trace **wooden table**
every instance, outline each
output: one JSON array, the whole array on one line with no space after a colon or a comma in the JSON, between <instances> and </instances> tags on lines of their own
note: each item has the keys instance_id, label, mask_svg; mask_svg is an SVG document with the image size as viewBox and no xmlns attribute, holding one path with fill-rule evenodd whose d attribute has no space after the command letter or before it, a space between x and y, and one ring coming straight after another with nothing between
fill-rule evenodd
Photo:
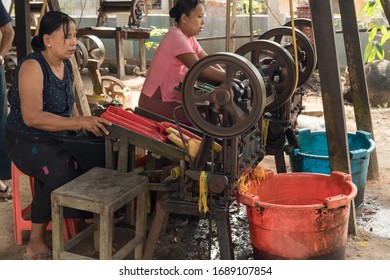
<instances>
[{"instance_id":1,"label":"wooden table","mask_svg":"<svg viewBox=\"0 0 390 280\"><path fill-rule=\"evenodd\" d=\"M123 78L125 74L124 56L123 47L123 39L135 39L139 40L139 54L140 70L145 72L146 68L146 60L145 39L150 38L150 29L142 28L135 28L113 27L86 27L78 30L77 35L79 37L86 35L94 35L100 38L106 38L115 39L116 51L117 71L117 75L119 79Z\"/></svg>"}]
</instances>

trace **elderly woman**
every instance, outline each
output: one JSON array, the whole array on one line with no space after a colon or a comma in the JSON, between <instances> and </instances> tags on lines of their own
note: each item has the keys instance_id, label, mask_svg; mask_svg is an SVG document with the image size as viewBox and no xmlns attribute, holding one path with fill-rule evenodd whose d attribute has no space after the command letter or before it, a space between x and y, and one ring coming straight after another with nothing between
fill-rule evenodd
<instances>
[{"instance_id":1,"label":"elderly woman","mask_svg":"<svg viewBox=\"0 0 390 280\"><path fill-rule=\"evenodd\" d=\"M6 133L7 150L12 161L21 171L35 179L35 195L32 203L31 214L32 228L29 242L26 247L26 251L23 256L24 259L51 259L51 252L45 241L44 235L47 225L51 218L51 192L96 165L104 165L104 143L96 146L89 136L85 142L78 138L73 138L75 131L82 130L93 134L98 137L109 133L104 125L111 125L109 121L93 116L79 116L75 103L73 88L73 76L71 64L69 60L74 53L77 41L76 34L76 26L74 20L64 13L53 11L45 13L41 20L39 28L39 34L33 38L32 45L34 52L23 59L16 72L10 101L11 109L7 119ZM68 217L77 214L71 212Z\"/></svg>"}]
</instances>

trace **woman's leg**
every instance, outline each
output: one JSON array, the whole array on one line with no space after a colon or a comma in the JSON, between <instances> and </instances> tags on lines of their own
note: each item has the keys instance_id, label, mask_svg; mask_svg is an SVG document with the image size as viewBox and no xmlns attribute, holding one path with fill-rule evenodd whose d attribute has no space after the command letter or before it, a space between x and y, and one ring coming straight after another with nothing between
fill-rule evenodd
<instances>
[{"instance_id":1,"label":"woman's leg","mask_svg":"<svg viewBox=\"0 0 390 280\"><path fill-rule=\"evenodd\" d=\"M42 223L40 224L32 223L29 242L26 247L26 252L25 254L31 258L50 258L51 256L51 250L47 245L45 241L45 233L48 223Z\"/></svg>"},{"instance_id":2,"label":"woman's leg","mask_svg":"<svg viewBox=\"0 0 390 280\"><path fill-rule=\"evenodd\" d=\"M70 153L62 149L60 143L56 142L43 141L34 143L21 139L7 131L6 135L7 143L7 149L11 158L17 167L26 175L34 177L35 181L34 192L35 192L31 207L31 213L32 229L30 235L30 240L26 247L26 254L33 256L47 253L48 247L45 242L45 230L48 223L51 219L51 192L64 184L77 177L82 173L77 162ZM35 141L40 141L36 137Z\"/></svg>"}]
</instances>

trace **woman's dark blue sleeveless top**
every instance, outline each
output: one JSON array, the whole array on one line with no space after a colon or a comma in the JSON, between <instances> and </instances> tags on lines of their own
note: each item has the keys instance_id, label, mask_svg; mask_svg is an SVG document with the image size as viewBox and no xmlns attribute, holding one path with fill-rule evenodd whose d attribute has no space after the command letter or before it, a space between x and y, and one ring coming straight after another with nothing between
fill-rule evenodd
<instances>
[{"instance_id":1,"label":"woman's dark blue sleeveless top","mask_svg":"<svg viewBox=\"0 0 390 280\"><path fill-rule=\"evenodd\" d=\"M72 113L72 109L75 101L72 87L74 78L70 61L65 59L64 64L65 64L64 71L65 71L63 80L58 79L43 56L41 52L35 52L25 57L19 65L14 77L13 87L10 99L10 113L7 118L7 128L14 132L27 136L38 136L61 137L66 137L69 135L69 131L51 132L30 127L24 124L21 111L19 91L18 77L20 65L27 59L34 59L38 61L42 70L44 79L43 94L43 111L49 112L64 117L70 117ZM34 83L34 81L29 82Z\"/></svg>"}]
</instances>

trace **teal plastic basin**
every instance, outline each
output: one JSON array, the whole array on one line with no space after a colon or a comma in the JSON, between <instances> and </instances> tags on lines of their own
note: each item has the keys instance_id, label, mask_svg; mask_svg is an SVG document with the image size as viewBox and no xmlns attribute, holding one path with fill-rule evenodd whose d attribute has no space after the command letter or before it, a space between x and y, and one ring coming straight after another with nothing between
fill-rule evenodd
<instances>
[{"instance_id":1,"label":"teal plastic basin","mask_svg":"<svg viewBox=\"0 0 390 280\"><path fill-rule=\"evenodd\" d=\"M293 149L289 152L290 163L292 172L306 172L326 174L331 174L326 133L325 131L319 131L311 132L310 129L296 130L297 140L298 138L299 148ZM358 193L355 199L355 206L358 207L363 203L364 197L364 192L367 179L367 174L370 156L370 153L375 149L375 143L372 139L370 133L360 130L355 133L348 133L348 144L350 159L352 181L358 187Z\"/></svg>"}]
</instances>

